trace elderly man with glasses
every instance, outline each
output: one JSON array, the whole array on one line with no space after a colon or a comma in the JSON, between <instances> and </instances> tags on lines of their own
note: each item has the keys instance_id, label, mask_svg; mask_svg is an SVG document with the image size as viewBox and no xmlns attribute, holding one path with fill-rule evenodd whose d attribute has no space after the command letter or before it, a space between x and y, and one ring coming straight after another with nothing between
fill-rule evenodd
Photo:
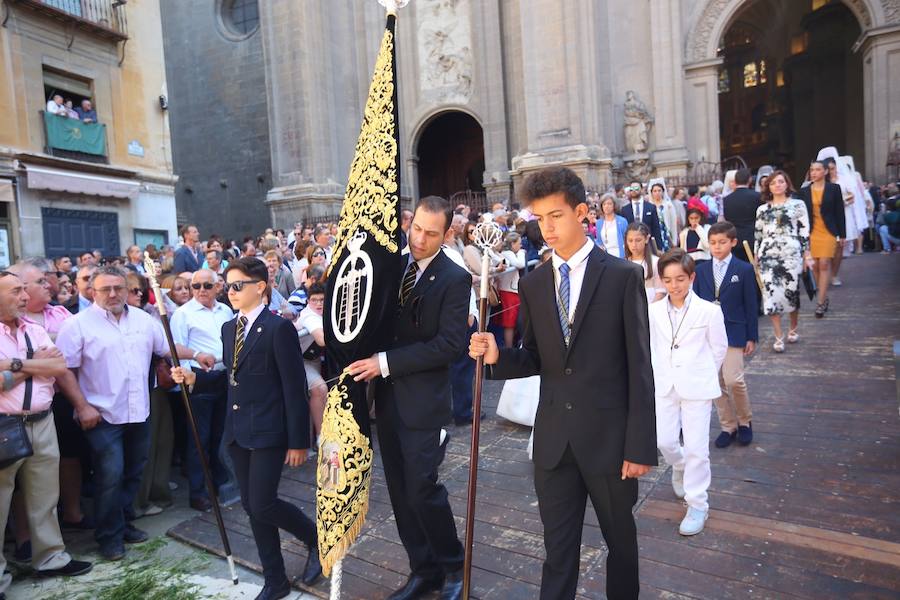
<instances>
[{"instance_id":1,"label":"elderly man with glasses","mask_svg":"<svg viewBox=\"0 0 900 600\"><path fill-rule=\"evenodd\" d=\"M55 378L65 373L65 361L43 328L20 318L29 298L21 280L15 273L3 270L0 274L0 369L3 375L0 390L0 413L7 419L22 420L33 454L0 468L0 523L6 523L13 490L20 489L26 506L33 551L31 558L32 567L38 576L71 576L84 574L91 570L91 563L75 560L66 552L56 515L59 496L58 477L59 454L51 406ZM0 552L0 599L4 596L13 579L5 570L6 560ZM0 533L0 547L3 543L5 527Z\"/></svg>"},{"instance_id":2,"label":"elderly man with glasses","mask_svg":"<svg viewBox=\"0 0 900 600\"><path fill-rule=\"evenodd\" d=\"M172 334L175 342L214 356L211 372L216 376L206 392L191 395L191 404L197 428L214 483L218 488L229 480L229 472L219 453L224 430L227 396L227 382L222 357L223 352L221 338L222 325L234 317L233 311L226 305L216 300L220 287L216 273L209 269L202 269L193 273L191 280L192 299L177 309L171 319ZM203 512L213 508L206 489L199 453L193 445L189 445L187 451L187 475L189 482L190 507ZM208 369L194 360L183 365L187 367Z\"/></svg>"},{"instance_id":3,"label":"elderly man with glasses","mask_svg":"<svg viewBox=\"0 0 900 600\"><path fill-rule=\"evenodd\" d=\"M94 471L95 537L105 560L121 560L125 554L124 544L144 542L149 536L129 523L135 518L133 503L147 458L149 443L149 374L152 355L169 356L169 348L161 325L144 311L127 306L126 300L128 293L125 270L114 266L101 266L94 271L89 282L94 294L94 304L63 324L57 338L57 344L89 404L101 414L99 422L84 432L90 447ZM195 351L178 345L178 358L205 360Z\"/></svg>"}]
</instances>

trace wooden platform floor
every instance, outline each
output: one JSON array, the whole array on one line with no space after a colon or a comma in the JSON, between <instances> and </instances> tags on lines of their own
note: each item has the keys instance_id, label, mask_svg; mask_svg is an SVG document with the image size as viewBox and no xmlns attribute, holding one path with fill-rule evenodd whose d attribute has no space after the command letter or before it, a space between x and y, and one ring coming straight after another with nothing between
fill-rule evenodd
<instances>
[{"instance_id":1,"label":"wooden platform floor","mask_svg":"<svg viewBox=\"0 0 900 600\"><path fill-rule=\"evenodd\" d=\"M663 465L641 480L637 519L640 539L642 598L815 598L900 598L900 427L892 345L900 336L900 260L898 256L867 255L846 260L842 274L845 286L833 292L832 309L824 320L814 320L810 303L802 307L800 343L778 356L771 351L772 334L767 322L761 327L762 347L747 369L754 418L755 441L750 447L712 448L711 516L703 533L690 539L676 533L684 508L670 490L671 469ZM494 416L483 422L475 537L473 595L482 599L526 599L537 598L543 557L542 531L526 448L529 431ZM345 561L344 598L381 599L404 581L409 566L398 536L378 460L366 530ZM590 505L585 518L579 598L604 598L606 549ZM453 436L440 476L448 487L461 538L464 524L469 428L450 428ZM237 561L258 571L259 563L245 514L238 503L224 512ZM220 543L212 515L202 515L175 526L168 534L219 555ZM280 493L310 513L314 512L314 479L312 466L284 472ZM299 573L305 559L305 548L284 533L283 545L290 573ZM501 386L489 381L485 404L493 415ZM327 581L307 591L327 597ZM711 440L719 432L715 415L711 424Z\"/></svg>"}]
</instances>

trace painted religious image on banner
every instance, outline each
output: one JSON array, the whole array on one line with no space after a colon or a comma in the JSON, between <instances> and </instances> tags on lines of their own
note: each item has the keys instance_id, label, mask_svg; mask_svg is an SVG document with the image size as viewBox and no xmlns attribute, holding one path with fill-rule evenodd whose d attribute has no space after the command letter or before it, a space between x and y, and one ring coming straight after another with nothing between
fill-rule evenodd
<instances>
[{"instance_id":1,"label":"painted religious image on banner","mask_svg":"<svg viewBox=\"0 0 900 600\"><path fill-rule=\"evenodd\" d=\"M332 493L336 493L345 486L345 477L341 463L340 452L340 443L327 441L321 445L320 451L323 458L319 463L317 482L319 489L325 492Z\"/></svg>"}]
</instances>

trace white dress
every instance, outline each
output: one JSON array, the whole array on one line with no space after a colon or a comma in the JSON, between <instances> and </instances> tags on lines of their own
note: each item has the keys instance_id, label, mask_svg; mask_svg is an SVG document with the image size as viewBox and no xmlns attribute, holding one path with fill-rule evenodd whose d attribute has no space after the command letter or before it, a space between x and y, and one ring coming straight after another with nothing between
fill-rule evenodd
<instances>
[{"instance_id":1,"label":"white dress","mask_svg":"<svg viewBox=\"0 0 900 600\"><path fill-rule=\"evenodd\" d=\"M647 264L641 259L630 259L633 263L641 265L644 275L645 290L647 295L648 304L654 302L656 295L660 292L665 293L665 288L661 281L658 271L658 257L652 254L651 259L651 266L653 273L652 277L647 280Z\"/></svg>"}]
</instances>

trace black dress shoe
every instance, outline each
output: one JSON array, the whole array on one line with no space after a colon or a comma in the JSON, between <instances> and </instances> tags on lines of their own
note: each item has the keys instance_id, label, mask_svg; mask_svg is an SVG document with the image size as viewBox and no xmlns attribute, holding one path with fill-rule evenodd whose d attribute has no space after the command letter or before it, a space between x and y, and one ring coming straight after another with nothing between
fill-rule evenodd
<instances>
[{"instance_id":1,"label":"black dress shoe","mask_svg":"<svg viewBox=\"0 0 900 600\"><path fill-rule=\"evenodd\" d=\"M311 547L309 551L307 559L300 580L303 585L310 586L314 585L322 575L322 569L319 558L318 547Z\"/></svg>"},{"instance_id":2,"label":"black dress shoe","mask_svg":"<svg viewBox=\"0 0 900 600\"><path fill-rule=\"evenodd\" d=\"M740 445L745 446L751 444L753 439L752 428L752 422L746 426L739 426L737 433L737 438Z\"/></svg>"},{"instance_id":3,"label":"black dress shoe","mask_svg":"<svg viewBox=\"0 0 900 600\"><path fill-rule=\"evenodd\" d=\"M718 448L725 448L729 446L736 438L737 432L730 432L722 431L716 439L715 442L715 446Z\"/></svg>"},{"instance_id":4,"label":"black dress shoe","mask_svg":"<svg viewBox=\"0 0 900 600\"><path fill-rule=\"evenodd\" d=\"M149 539L149 535L144 531L137 528L130 524L126 524L123 536L123 541L129 544L133 544L145 542Z\"/></svg>"},{"instance_id":5,"label":"black dress shoe","mask_svg":"<svg viewBox=\"0 0 900 600\"><path fill-rule=\"evenodd\" d=\"M471 425L473 421L474 416L467 416L469 417L458 418L454 418L454 423L458 426L462 426ZM481 412L479 420L484 420L487 416L485 412Z\"/></svg>"},{"instance_id":6,"label":"black dress shoe","mask_svg":"<svg viewBox=\"0 0 900 600\"><path fill-rule=\"evenodd\" d=\"M190 507L195 510L202 512L209 512L212 508L212 502L207 498L203 496L199 497L193 498L190 501Z\"/></svg>"},{"instance_id":7,"label":"black dress shoe","mask_svg":"<svg viewBox=\"0 0 900 600\"><path fill-rule=\"evenodd\" d=\"M441 590L443 579L440 577L427 579L417 575L411 575L403 587L389 595L387 600L415 600L433 591Z\"/></svg>"},{"instance_id":8,"label":"black dress shoe","mask_svg":"<svg viewBox=\"0 0 900 600\"><path fill-rule=\"evenodd\" d=\"M290 582L286 579L282 582L275 585L265 584L260 593L256 596L255 600L278 600L287 597L291 592L291 587Z\"/></svg>"},{"instance_id":9,"label":"black dress shoe","mask_svg":"<svg viewBox=\"0 0 900 600\"><path fill-rule=\"evenodd\" d=\"M440 600L459 600L462 598L463 580L463 572L460 568L460 570L453 572L447 574L440 595Z\"/></svg>"},{"instance_id":10,"label":"black dress shoe","mask_svg":"<svg viewBox=\"0 0 900 600\"><path fill-rule=\"evenodd\" d=\"M84 561L80 561L72 559L64 566L56 569L40 570L36 572L36 576L40 578L63 576L77 576L85 574L92 570L92 563Z\"/></svg>"}]
</instances>

